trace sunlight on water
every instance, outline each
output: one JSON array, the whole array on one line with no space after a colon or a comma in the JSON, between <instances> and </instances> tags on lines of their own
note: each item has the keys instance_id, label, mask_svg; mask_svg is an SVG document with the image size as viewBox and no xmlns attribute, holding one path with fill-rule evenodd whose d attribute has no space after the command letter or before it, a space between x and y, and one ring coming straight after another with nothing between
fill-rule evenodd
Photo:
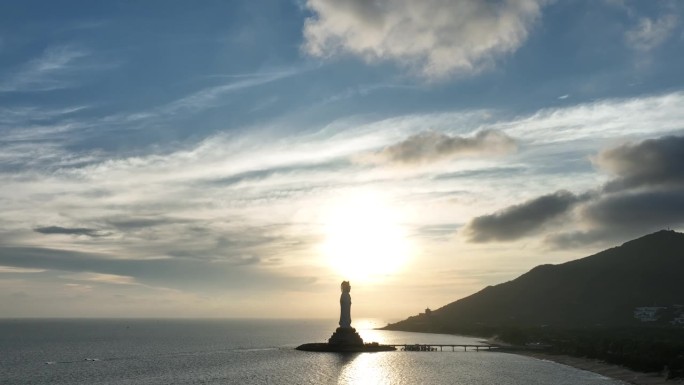
<instances>
[{"instance_id":1,"label":"sunlight on water","mask_svg":"<svg viewBox=\"0 0 684 385\"><path fill-rule=\"evenodd\" d=\"M361 354L355 356L348 365L345 366L340 375L338 380L338 384L390 384L391 377L383 364L382 355L374 354Z\"/></svg>"},{"instance_id":2,"label":"sunlight on water","mask_svg":"<svg viewBox=\"0 0 684 385\"><path fill-rule=\"evenodd\" d=\"M485 352L428 353L420 352L390 352L381 353L341 355L338 362L340 370L335 382L339 385L354 384L443 384L466 385L482 384L531 385L545 385L549 384L560 385L612 385L621 383L593 373L581 371L561 365L509 354Z\"/></svg>"},{"instance_id":3,"label":"sunlight on water","mask_svg":"<svg viewBox=\"0 0 684 385\"><path fill-rule=\"evenodd\" d=\"M279 385L302 384L330 385L351 384L376 384L411 385L415 384L496 385L617 385L621 383L589 372L577 370L566 366L505 353L461 351L356 353L345 354L305 352L295 350L293 346L329 332L329 322L322 321L258 320L0 320L0 382L4 385L76 385L111 384L150 385L185 384L219 385L230 384L266 384ZM392 344L426 343L461 344L476 341L474 337L375 330L371 327L383 326L382 320L360 319L354 323L364 339Z\"/></svg>"},{"instance_id":4,"label":"sunlight on water","mask_svg":"<svg viewBox=\"0 0 684 385\"><path fill-rule=\"evenodd\" d=\"M375 318L355 318L353 321L353 327L359 331L366 330L370 330L383 327L388 324L381 319Z\"/></svg>"}]
</instances>

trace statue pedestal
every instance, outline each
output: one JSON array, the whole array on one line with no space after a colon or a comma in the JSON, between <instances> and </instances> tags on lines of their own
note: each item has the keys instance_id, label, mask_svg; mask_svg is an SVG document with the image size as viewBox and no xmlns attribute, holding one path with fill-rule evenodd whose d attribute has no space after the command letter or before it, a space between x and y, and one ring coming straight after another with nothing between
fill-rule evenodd
<instances>
[{"instance_id":1,"label":"statue pedestal","mask_svg":"<svg viewBox=\"0 0 684 385\"><path fill-rule=\"evenodd\" d=\"M353 327L338 327L327 343L309 343L298 346L296 349L301 351L324 352L349 353L375 352L392 351L396 350L395 346L377 344L377 342L368 343L364 343L362 339Z\"/></svg>"},{"instance_id":2,"label":"statue pedestal","mask_svg":"<svg viewBox=\"0 0 684 385\"><path fill-rule=\"evenodd\" d=\"M363 340L354 328L338 327L331 337L329 338L328 343L330 345L358 346L363 346L364 344Z\"/></svg>"}]
</instances>

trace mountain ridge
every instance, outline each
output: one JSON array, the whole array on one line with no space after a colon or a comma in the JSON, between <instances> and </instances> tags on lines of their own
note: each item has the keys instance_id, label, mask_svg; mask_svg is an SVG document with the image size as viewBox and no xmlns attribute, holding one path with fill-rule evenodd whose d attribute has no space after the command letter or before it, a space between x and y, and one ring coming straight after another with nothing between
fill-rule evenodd
<instances>
[{"instance_id":1,"label":"mountain ridge","mask_svg":"<svg viewBox=\"0 0 684 385\"><path fill-rule=\"evenodd\" d=\"M391 330L468 333L482 329L508 327L546 327L638 326L653 325L666 326L681 315L684 296L684 234L669 230L662 230L624 243L589 256L555 265L540 265L510 281L488 287L428 313L423 313L384 327ZM639 308L662 307L656 310L656 320L644 321L636 316Z\"/></svg>"}]
</instances>

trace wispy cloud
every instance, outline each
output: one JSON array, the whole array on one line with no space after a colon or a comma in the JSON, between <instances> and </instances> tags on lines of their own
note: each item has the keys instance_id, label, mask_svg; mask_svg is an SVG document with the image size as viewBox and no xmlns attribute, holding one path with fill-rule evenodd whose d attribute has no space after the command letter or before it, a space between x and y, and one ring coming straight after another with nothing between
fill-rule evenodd
<instances>
[{"instance_id":1,"label":"wispy cloud","mask_svg":"<svg viewBox=\"0 0 684 385\"><path fill-rule=\"evenodd\" d=\"M634 49L642 52L646 52L650 51L664 43L673 33L679 21L676 15L672 14L667 14L655 19L645 17L640 19L637 25L625 33L625 38L628 45Z\"/></svg>"},{"instance_id":2,"label":"wispy cloud","mask_svg":"<svg viewBox=\"0 0 684 385\"><path fill-rule=\"evenodd\" d=\"M120 275L86 272L78 273L61 276L63 278L71 280L91 282L111 284L120 285L135 285L136 283L133 277Z\"/></svg>"},{"instance_id":3,"label":"wispy cloud","mask_svg":"<svg viewBox=\"0 0 684 385\"><path fill-rule=\"evenodd\" d=\"M673 132L684 128L681 122L684 121L684 92L674 92L665 94L623 99L606 99L589 103L584 103L563 108L544 109L529 116L493 124L488 127L501 129L510 135L523 140L529 140L538 143L548 143L579 140L586 138L615 138L645 135L650 136L655 134Z\"/></svg>"},{"instance_id":4,"label":"wispy cloud","mask_svg":"<svg viewBox=\"0 0 684 385\"><path fill-rule=\"evenodd\" d=\"M24 125L28 122L46 121L64 117L87 109L90 107L86 105L81 105L59 108L46 108L33 105L28 106L0 107L0 125L12 126L13 125Z\"/></svg>"},{"instance_id":5,"label":"wispy cloud","mask_svg":"<svg viewBox=\"0 0 684 385\"><path fill-rule=\"evenodd\" d=\"M0 139L0 173L16 172L22 170L29 172L34 172L41 170L40 172L55 171L66 168L75 168L90 164L99 163L106 159L99 155L98 150L77 152L70 151L65 148L64 143L54 141L54 131L48 131L49 135L53 141L48 141L43 137L35 135L28 137L24 137L24 140L14 137L7 138L9 142L5 143Z\"/></svg>"},{"instance_id":6,"label":"wispy cloud","mask_svg":"<svg viewBox=\"0 0 684 385\"><path fill-rule=\"evenodd\" d=\"M105 118L104 122L111 123L129 124L133 122L164 118L170 118L182 113L185 114L192 114L227 103L225 99L226 96L237 92L243 90L261 86L273 82L295 75L304 70L301 69L287 69L282 71L235 75L234 78L240 79L226 83L207 87L171 102L164 105L152 108L148 110L134 113L116 115Z\"/></svg>"},{"instance_id":7,"label":"wispy cloud","mask_svg":"<svg viewBox=\"0 0 684 385\"><path fill-rule=\"evenodd\" d=\"M75 85L74 79L66 75L72 74L77 67L79 60L90 55L88 51L68 45L51 47L45 50L42 55L28 62L19 69L0 80L0 92L21 92L46 91L71 87Z\"/></svg>"},{"instance_id":8,"label":"wispy cloud","mask_svg":"<svg viewBox=\"0 0 684 385\"><path fill-rule=\"evenodd\" d=\"M531 204L501 213L505 223L531 211L542 224L517 227L526 237L581 207L573 200L586 189L600 184L587 155L596 154L604 138L637 138L682 130L684 95L674 93L637 99L616 99L544 111L508 120L496 110L407 115L363 122L351 119L336 121L317 130L297 133L279 125L277 129L247 130L240 134L218 134L165 152L130 156L91 153L37 141L11 143L12 152L1 151L0 223L6 246L0 253L0 266L128 276L141 284L200 292L225 288L309 285L315 272L325 273L316 263L316 246L322 240L320 210L335 196L360 187L378 188L402 199L406 206L421 207L421 215L408 219L406 225L420 230L414 235L428 242L441 242L469 219L510 206L517 200ZM435 143L449 143L447 156L458 155L460 147L480 149L484 142L476 133L490 130L517 141L519 150L503 160L495 157L462 159L417 170L398 170L355 163L355 157L393 147L431 128L441 133ZM577 150L580 139L586 143L575 156L583 162L588 174L545 173L544 168L568 160L558 149ZM534 199L558 190L566 180L575 192L550 196L551 206ZM501 197L502 189L512 193Z\"/></svg>"},{"instance_id":9,"label":"wispy cloud","mask_svg":"<svg viewBox=\"0 0 684 385\"><path fill-rule=\"evenodd\" d=\"M212 107L224 95L245 89L259 86L291 76L299 71L293 70L279 72L271 73L256 74L251 77L241 80L217 86L213 86L202 90L173 102L161 108L159 112L168 114L172 114L181 111L195 111Z\"/></svg>"},{"instance_id":10,"label":"wispy cloud","mask_svg":"<svg viewBox=\"0 0 684 385\"><path fill-rule=\"evenodd\" d=\"M259 269L252 263L236 264L198 258L175 257L148 259L117 258L103 253L89 253L63 249L12 247L4 247L0 248L0 260L3 266L9 266L24 269L41 269L59 272L59 278L75 281L132 286L142 285L146 286L186 290L190 292L211 292L228 288L239 290L266 290L274 288L290 288L294 286L308 285L315 281L312 277L300 274L291 276L275 274L270 269Z\"/></svg>"},{"instance_id":11,"label":"wispy cloud","mask_svg":"<svg viewBox=\"0 0 684 385\"><path fill-rule=\"evenodd\" d=\"M54 149L54 152L59 152L59 146L77 141L82 137L74 134L76 132L85 133L99 137L106 136L108 132L119 130L131 130L142 129L155 124L168 124L169 120L178 118L180 116L186 117L223 104L230 103L230 97L241 91L271 83L300 73L307 69L298 68L259 73L243 74L236 80L224 84L207 87L163 105L136 112L118 113L102 117L84 116L79 114L91 106L84 105L56 108L45 108L33 105L8 107L0 108L0 146L5 142L3 152L12 153L14 148L21 148L21 153L28 142ZM51 65L45 64L40 68L60 68L68 66L69 60L63 59L61 67L58 62ZM40 157L32 157L31 162L35 164L40 159L53 152L43 148ZM69 158L74 159L74 153Z\"/></svg>"},{"instance_id":12,"label":"wispy cloud","mask_svg":"<svg viewBox=\"0 0 684 385\"><path fill-rule=\"evenodd\" d=\"M0 266L0 273L22 274L39 273L47 271L43 269L24 268L22 268L7 266Z\"/></svg>"},{"instance_id":13,"label":"wispy cloud","mask_svg":"<svg viewBox=\"0 0 684 385\"><path fill-rule=\"evenodd\" d=\"M92 119L85 119L80 117L81 113L90 107L86 105L81 105L62 107L41 107L37 105L20 105L0 108L0 153L4 152L9 153L13 152L12 147L20 147L29 143L37 143L42 142L45 147L55 146L59 142L68 141L71 134L77 131L85 129L93 125Z\"/></svg>"}]
</instances>

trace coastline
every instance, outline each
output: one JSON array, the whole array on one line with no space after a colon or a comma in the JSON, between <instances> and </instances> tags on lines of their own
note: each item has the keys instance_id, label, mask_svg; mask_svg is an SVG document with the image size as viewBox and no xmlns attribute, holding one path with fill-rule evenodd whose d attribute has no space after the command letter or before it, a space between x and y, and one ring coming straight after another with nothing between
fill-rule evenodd
<instances>
[{"instance_id":1,"label":"coastline","mask_svg":"<svg viewBox=\"0 0 684 385\"><path fill-rule=\"evenodd\" d=\"M522 350L505 350L504 353L516 354L542 360L549 361L587 371L595 373L624 382L628 384L641 385L665 385L684 384L684 379L667 380L658 373L645 373L634 371L625 367L607 363L600 360L553 354L540 351Z\"/></svg>"},{"instance_id":2,"label":"coastline","mask_svg":"<svg viewBox=\"0 0 684 385\"><path fill-rule=\"evenodd\" d=\"M657 372L639 372L620 365L611 364L601 360L551 353L540 350L533 350L525 347L513 345L502 341L496 338L484 338L480 336L460 334L454 334L457 335L478 338L483 343L499 346L501 349L492 350L492 352L497 352L505 354L515 354L532 358L556 363L591 372L629 384L636 385L675 385L684 384L684 378L668 380L661 374ZM402 331L404 330L379 328L379 330L387 330ZM418 332L431 334L431 332Z\"/></svg>"}]
</instances>

